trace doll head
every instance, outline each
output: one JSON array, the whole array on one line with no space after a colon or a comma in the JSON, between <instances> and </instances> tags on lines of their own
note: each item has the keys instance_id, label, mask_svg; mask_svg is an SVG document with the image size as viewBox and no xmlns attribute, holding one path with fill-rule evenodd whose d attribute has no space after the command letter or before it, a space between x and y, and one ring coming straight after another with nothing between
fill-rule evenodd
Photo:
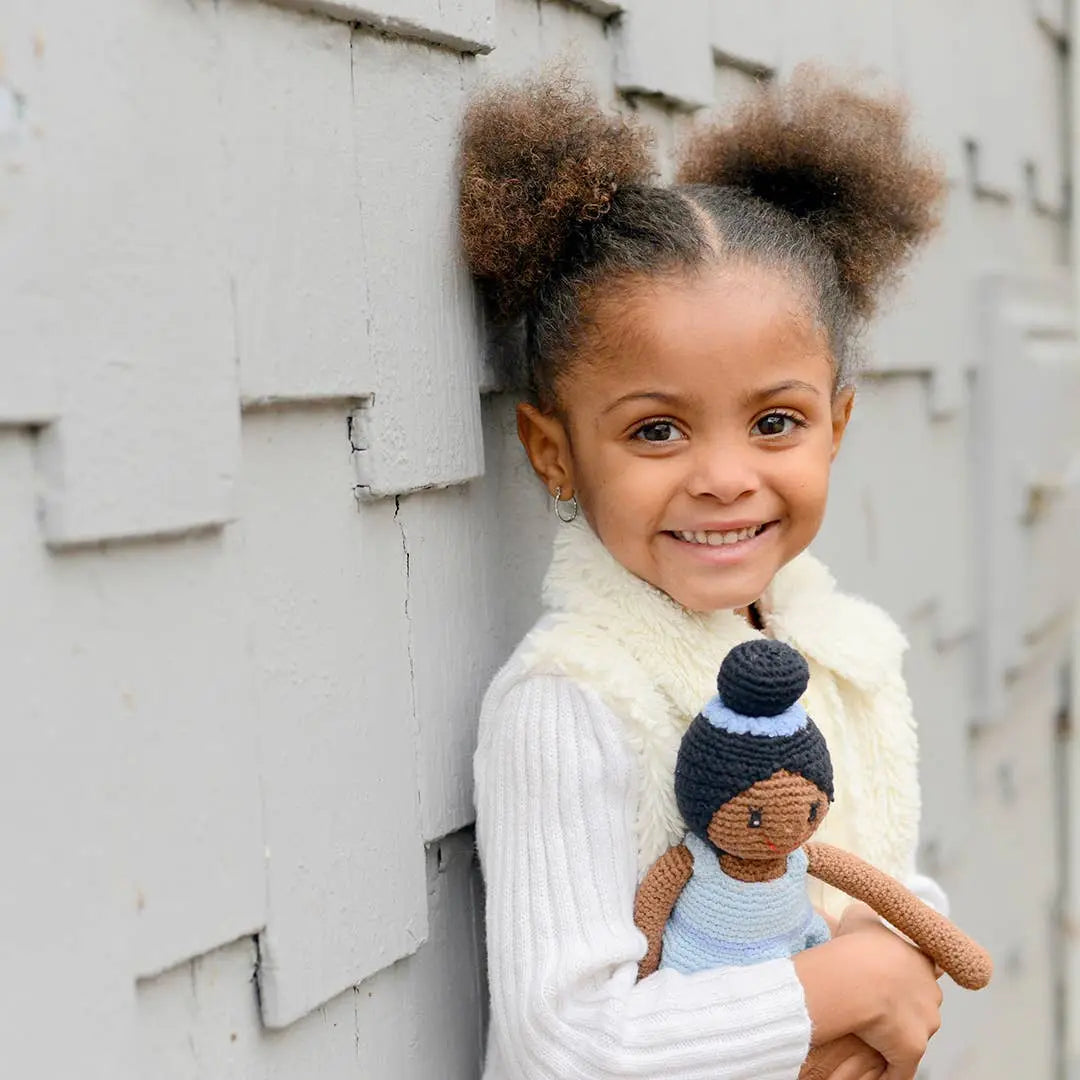
<instances>
[{"instance_id":1,"label":"doll head","mask_svg":"<svg viewBox=\"0 0 1080 1080\"><path fill-rule=\"evenodd\" d=\"M692 722L681 742L675 773L675 789L678 806L690 831L725 854L751 860L785 857L808 840L824 819L834 794L831 760L823 736L797 700L808 685L809 672L805 659L788 645L762 638L736 646L724 660L717 679L718 693Z\"/></svg>"}]
</instances>

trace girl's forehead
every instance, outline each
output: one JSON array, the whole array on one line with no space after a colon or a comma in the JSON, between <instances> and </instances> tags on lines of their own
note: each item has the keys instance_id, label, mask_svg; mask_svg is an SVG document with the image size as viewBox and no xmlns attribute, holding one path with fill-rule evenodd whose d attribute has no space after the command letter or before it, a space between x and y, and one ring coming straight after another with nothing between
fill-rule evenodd
<instances>
[{"instance_id":1,"label":"girl's forehead","mask_svg":"<svg viewBox=\"0 0 1080 1080\"><path fill-rule=\"evenodd\" d=\"M640 384L679 394L742 396L767 385L802 382L829 392L834 371L827 336L816 320L804 288L778 272L752 266L736 266L627 283L620 296L598 301L591 319L590 362L579 369L583 382L600 392L621 388L624 393Z\"/></svg>"}]
</instances>

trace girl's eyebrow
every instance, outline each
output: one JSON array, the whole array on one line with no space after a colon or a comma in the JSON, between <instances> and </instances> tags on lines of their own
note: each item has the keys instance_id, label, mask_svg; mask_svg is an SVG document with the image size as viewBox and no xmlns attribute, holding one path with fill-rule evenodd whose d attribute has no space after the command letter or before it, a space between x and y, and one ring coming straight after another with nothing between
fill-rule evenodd
<instances>
[{"instance_id":1,"label":"girl's eyebrow","mask_svg":"<svg viewBox=\"0 0 1080 1080\"><path fill-rule=\"evenodd\" d=\"M748 392L744 397L744 404L749 405L784 392L797 391L809 392L818 396L822 395L820 389L812 384L799 380L787 380L767 388Z\"/></svg>"},{"instance_id":2,"label":"girl's eyebrow","mask_svg":"<svg viewBox=\"0 0 1080 1080\"><path fill-rule=\"evenodd\" d=\"M652 400L675 406L684 405L687 401L680 396L662 391L656 390L654 391L637 391L622 395L604 409L605 414L630 401L641 400Z\"/></svg>"},{"instance_id":3,"label":"girl's eyebrow","mask_svg":"<svg viewBox=\"0 0 1080 1080\"><path fill-rule=\"evenodd\" d=\"M801 380L786 380L770 387L750 391L743 396L743 404L747 406L785 392L798 391L810 392L820 397L821 393L820 388ZM649 390L647 391L635 391L621 396L604 408L604 414L611 412L621 405L631 401L644 400L652 400L675 407L686 405L689 400L679 395L659 390Z\"/></svg>"}]
</instances>

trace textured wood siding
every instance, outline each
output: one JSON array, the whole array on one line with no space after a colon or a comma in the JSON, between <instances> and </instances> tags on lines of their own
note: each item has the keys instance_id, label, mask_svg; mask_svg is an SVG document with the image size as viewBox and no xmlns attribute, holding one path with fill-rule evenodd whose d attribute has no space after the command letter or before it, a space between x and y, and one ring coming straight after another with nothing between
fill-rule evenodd
<instances>
[{"instance_id":1,"label":"textured wood siding","mask_svg":"<svg viewBox=\"0 0 1080 1080\"><path fill-rule=\"evenodd\" d=\"M925 865L951 892L956 916L995 950L999 977L984 996L950 990L945 1026L924 1066L928 1080L1050 1079L1058 1059L1056 982L1063 974L1061 853L1077 842L1062 809L1075 748L1059 743L1076 557L1080 393L1066 193L1069 156L1066 5L1060 0L821 0L587 0L98 0L7 0L0 10L0 727L0 967L0 1074L26 1077L477 1080L484 1022L482 896L472 856L471 753L481 691L533 617L554 521L516 443L512 393L493 384L474 295L455 242L454 177L458 117L477 83L568 56L607 101L651 123L669 176L671 153L699 107L733 104L753 82L814 58L904 89L951 177L947 223L867 342L869 365L818 549L846 586L889 607L912 639L908 671L924 734Z\"/></svg>"}]
</instances>

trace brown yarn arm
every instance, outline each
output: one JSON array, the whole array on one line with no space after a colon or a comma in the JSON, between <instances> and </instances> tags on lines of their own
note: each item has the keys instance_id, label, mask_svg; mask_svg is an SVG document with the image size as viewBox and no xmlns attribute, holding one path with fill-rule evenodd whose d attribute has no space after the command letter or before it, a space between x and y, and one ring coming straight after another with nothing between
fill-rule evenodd
<instances>
[{"instance_id":1,"label":"brown yarn arm","mask_svg":"<svg viewBox=\"0 0 1080 1080\"><path fill-rule=\"evenodd\" d=\"M980 989L989 983L992 972L992 961L987 951L949 920L928 906L899 882L851 853L822 842L813 842L806 845L809 874L867 904L879 915L914 942L963 988Z\"/></svg>"},{"instance_id":2,"label":"brown yarn arm","mask_svg":"<svg viewBox=\"0 0 1080 1080\"><path fill-rule=\"evenodd\" d=\"M694 857L683 843L668 849L649 869L636 892L634 908L634 922L647 939L648 947L645 955L639 963L638 974L639 980L656 971L660 963L663 932L675 903L691 877Z\"/></svg>"}]
</instances>

